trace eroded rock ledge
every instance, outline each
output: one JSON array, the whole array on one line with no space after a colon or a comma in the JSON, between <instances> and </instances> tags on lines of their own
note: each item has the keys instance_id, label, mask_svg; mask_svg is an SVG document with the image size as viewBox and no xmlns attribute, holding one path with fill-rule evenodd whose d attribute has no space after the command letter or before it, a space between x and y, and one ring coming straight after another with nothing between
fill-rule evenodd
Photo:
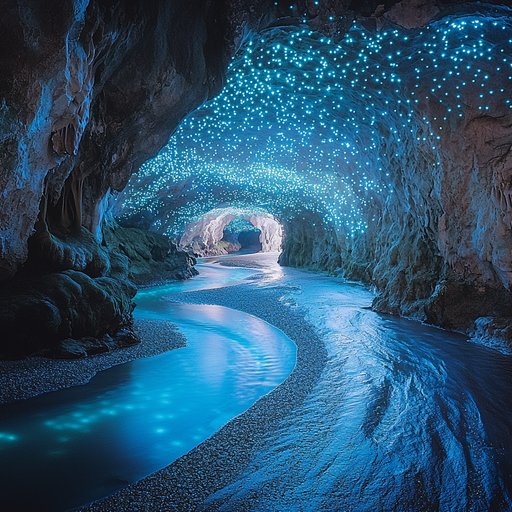
<instances>
[{"instance_id":1,"label":"eroded rock ledge","mask_svg":"<svg viewBox=\"0 0 512 512\"><path fill-rule=\"evenodd\" d=\"M137 287L167 280L185 279L197 273L193 267L194 259L176 247L167 237L139 229L121 228L112 221L105 225L104 245L100 245L93 235L83 227L61 239L42 228L30 239L30 256L23 268L14 278L5 284L0 292L0 323L2 330L0 357L17 357L37 353L52 357L79 357L108 351L114 348L130 346L140 341L133 329L132 312L135 306L133 300Z\"/></svg>"}]
</instances>

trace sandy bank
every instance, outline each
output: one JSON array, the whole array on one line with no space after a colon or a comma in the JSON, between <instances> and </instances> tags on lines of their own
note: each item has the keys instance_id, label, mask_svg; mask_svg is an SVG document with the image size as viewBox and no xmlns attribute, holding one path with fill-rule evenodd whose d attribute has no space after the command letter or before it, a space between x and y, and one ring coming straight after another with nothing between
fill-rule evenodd
<instances>
[{"instance_id":1,"label":"sandy bank","mask_svg":"<svg viewBox=\"0 0 512 512\"><path fill-rule=\"evenodd\" d=\"M134 327L136 332L143 341L139 344L107 353L100 354L81 359L71 360L58 360L39 357L30 357L24 360L6 361L0 361L0 403L6 403L27 398L43 393L86 383L98 372L119 364L141 358L154 356L186 345L186 339L171 322L157 320L135 319Z\"/></svg>"}]
</instances>

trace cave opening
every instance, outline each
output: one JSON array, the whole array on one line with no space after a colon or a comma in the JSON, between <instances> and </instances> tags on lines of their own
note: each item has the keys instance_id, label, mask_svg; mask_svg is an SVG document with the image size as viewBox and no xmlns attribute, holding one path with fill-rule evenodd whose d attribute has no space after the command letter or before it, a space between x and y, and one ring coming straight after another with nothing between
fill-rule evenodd
<instances>
[{"instance_id":1,"label":"cave opening","mask_svg":"<svg viewBox=\"0 0 512 512\"><path fill-rule=\"evenodd\" d=\"M262 251L262 245L260 238L262 232L251 223L242 218L233 219L224 229L223 234L223 238L226 242L234 244L240 248L235 252L256 253Z\"/></svg>"},{"instance_id":2,"label":"cave opening","mask_svg":"<svg viewBox=\"0 0 512 512\"><path fill-rule=\"evenodd\" d=\"M244 208L223 206L210 211L196 220L188 223L183 228L183 233L177 239L178 247L197 256L211 256L243 252L281 252L283 240L283 227L280 221L261 208Z\"/></svg>"}]
</instances>

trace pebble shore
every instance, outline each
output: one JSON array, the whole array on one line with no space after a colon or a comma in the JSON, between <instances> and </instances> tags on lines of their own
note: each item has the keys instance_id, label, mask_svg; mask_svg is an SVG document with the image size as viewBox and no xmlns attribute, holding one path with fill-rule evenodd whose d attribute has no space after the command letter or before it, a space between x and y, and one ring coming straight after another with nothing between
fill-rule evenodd
<instances>
[{"instance_id":1,"label":"pebble shore","mask_svg":"<svg viewBox=\"0 0 512 512\"><path fill-rule=\"evenodd\" d=\"M87 383L97 372L132 360L154 356L174 349L186 346L186 337L179 332L173 323L166 321L142 319L135 319L134 328L137 335L143 340L140 344L106 353L86 357L81 359L69 360L38 357L30 357L22 360L0 361L0 403L8 403L21 399L25 399L42 393Z\"/></svg>"},{"instance_id":2,"label":"pebble shore","mask_svg":"<svg viewBox=\"0 0 512 512\"><path fill-rule=\"evenodd\" d=\"M260 399L244 413L230 421L211 437L167 467L119 491L108 497L76 510L84 512L132 512L222 510L215 505L208 504L207 499L234 481L264 448L266 441L272 437L285 419L291 415L304 401L318 380L327 360L326 348L310 324L305 321L302 313L296 309L287 296L287 303L282 299L297 288L278 284L262 287L255 284L245 284L231 287L172 295L171 301L198 304L217 304L255 315L282 330L297 345L297 362L292 374L278 387ZM244 508L239 510L251 510L250 499Z\"/></svg>"}]
</instances>

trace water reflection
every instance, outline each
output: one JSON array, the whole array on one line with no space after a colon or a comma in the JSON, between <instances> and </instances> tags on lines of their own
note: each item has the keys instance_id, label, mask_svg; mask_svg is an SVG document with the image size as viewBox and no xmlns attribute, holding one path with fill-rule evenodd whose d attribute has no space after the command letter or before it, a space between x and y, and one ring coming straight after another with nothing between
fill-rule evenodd
<instances>
[{"instance_id":1,"label":"water reflection","mask_svg":"<svg viewBox=\"0 0 512 512\"><path fill-rule=\"evenodd\" d=\"M325 338L329 360L314 390L293 416L284 420L279 430L238 479L208 498L205 508L213 510L221 503L225 510L242 510L249 498L253 510L304 510L307 496L307 510L335 511L466 512L511 512L512 505L512 357L467 341L466 337L396 317L376 314L367 309L373 297L364 288L344 284L338 279L313 275L286 268L285 283L300 284L300 291L291 298L308 311L308 319ZM258 493L259 489L273 488L273 493Z\"/></svg>"},{"instance_id":2,"label":"water reflection","mask_svg":"<svg viewBox=\"0 0 512 512\"><path fill-rule=\"evenodd\" d=\"M193 280L144 291L137 297L139 317L171 320L178 324L188 340L188 347L154 357L125 364L100 373L87 385L63 390L0 407L0 503L10 511L60 511L99 498L168 464L208 437L233 417L243 412L258 398L271 390L288 376L295 363L295 346L281 332L253 316L218 306L201 306L177 304L159 299L173 292L193 289ZM254 270L210 268L197 281L199 288L212 287L246 278Z\"/></svg>"}]
</instances>

